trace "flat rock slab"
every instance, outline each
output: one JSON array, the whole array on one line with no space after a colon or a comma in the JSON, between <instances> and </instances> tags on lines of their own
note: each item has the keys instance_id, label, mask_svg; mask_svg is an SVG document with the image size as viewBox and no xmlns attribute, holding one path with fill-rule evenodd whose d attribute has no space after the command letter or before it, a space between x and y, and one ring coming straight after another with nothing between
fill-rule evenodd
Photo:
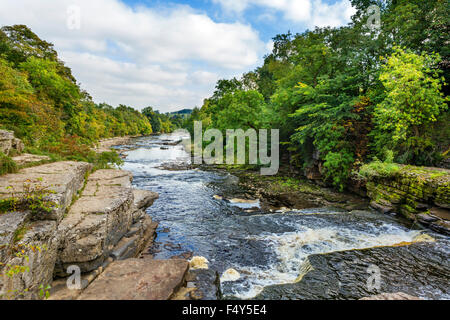
<instances>
[{"instance_id":1,"label":"flat rock slab","mask_svg":"<svg viewBox=\"0 0 450 320\"><path fill-rule=\"evenodd\" d=\"M184 260L160 260L138 259L129 259L127 260L114 262L80 295L79 300L169 300L172 296L183 283L188 269L188 262Z\"/></svg>"},{"instance_id":2,"label":"flat rock slab","mask_svg":"<svg viewBox=\"0 0 450 320\"><path fill-rule=\"evenodd\" d=\"M29 154L23 154L18 156L12 157L12 160L15 161L18 166L22 166L27 165L34 163L37 163L45 161L49 161L51 160L50 157L46 156L37 155Z\"/></svg>"},{"instance_id":3,"label":"flat rock slab","mask_svg":"<svg viewBox=\"0 0 450 320\"><path fill-rule=\"evenodd\" d=\"M66 209L71 203L73 197L76 193L83 185L86 172L92 168L92 164L81 162L74 162L69 161L65 162L58 162L22 169L18 173L5 175L0 178L0 199L10 198L11 196L20 197L24 192L26 183L32 186L38 186L52 191L55 193L48 196L48 200L55 202L58 206L49 213L45 213L42 217L35 217L44 220L61 220Z\"/></svg>"}]
</instances>

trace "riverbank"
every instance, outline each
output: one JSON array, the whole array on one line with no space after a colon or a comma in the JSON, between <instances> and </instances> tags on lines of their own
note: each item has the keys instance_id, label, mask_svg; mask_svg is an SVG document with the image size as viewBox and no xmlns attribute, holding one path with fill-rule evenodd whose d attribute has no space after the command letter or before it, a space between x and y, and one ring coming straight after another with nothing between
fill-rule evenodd
<instances>
[{"instance_id":1,"label":"riverbank","mask_svg":"<svg viewBox=\"0 0 450 320\"><path fill-rule=\"evenodd\" d=\"M272 212L288 211L321 207L333 207L349 211L373 209L381 213L400 217L421 226L443 234L450 235L450 170L439 168L434 168L407 166L399 166L399 170L387 176L376 172L366 178L359 177L358 187L345 192L340 192L318 185L316 180L310 180L297 174L295 175L282 172L274 176L261 176L258 170L245 167L220 165L202 165L193 167L202 169L228 173L239 178L239 186L246 191L241 196L248 200L261 200L263 209Z\"/></svg>"}]
</instances>

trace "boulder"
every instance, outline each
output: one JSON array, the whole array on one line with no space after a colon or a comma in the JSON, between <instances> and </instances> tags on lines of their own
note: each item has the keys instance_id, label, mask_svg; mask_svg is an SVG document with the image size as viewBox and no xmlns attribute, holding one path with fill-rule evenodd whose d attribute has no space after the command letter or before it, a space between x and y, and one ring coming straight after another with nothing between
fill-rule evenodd
<instances>
[{"instance_id":1,"label":"boulder","mask_svg":"<svg viewBox=\"0 0 450 320\"><path fill-rule=\"evenodd\" d=\"M14 133L11 131L4 130L0 130L0 152L2 152L7 155L9 155L13 153L19 154L23 152L24 148L24 146L23 142L19 139L14 137Z\"/></svg>"},{"instance_id":2,"label":"boulder","mask_svg":"<svg viewBox=\"0 0 450 320\"><path fill-rule=\"evenodd\" d=\"M184 260L160 260L138 259L130 259L126 260L113 262L80 296L78 300L169 300L183 283L188 269L188 262Z\"/></svg>"},{"instance_id":3,"label":"boulder","mask_svg":"<svg viewBox=\"0 0 450 320\"><path fill-rule=\"evenodd\" d=\"M12 148L12 141L14 138L14 136L13 132L4 130L0 130L0 152L2 152L8 156Z\"/></svg>"}]
</instances>

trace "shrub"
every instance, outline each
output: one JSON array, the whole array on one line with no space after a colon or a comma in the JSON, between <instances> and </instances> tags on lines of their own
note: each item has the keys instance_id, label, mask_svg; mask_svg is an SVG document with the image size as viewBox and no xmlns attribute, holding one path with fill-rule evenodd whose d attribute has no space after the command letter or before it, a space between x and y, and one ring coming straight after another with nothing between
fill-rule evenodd
<instances>
[{"instance_id":1,"label":"shrub","mask_svg":"<svg viewBox=\"0 0 450 320\"><path fill-rule=\"evenodd\" d=\"M386 162L381 162L380 160L376 159L374 161L368 164L363 165L360 169L359 174L360 177L367 179L369 179L375 176L390 177L396 173L400 170L400 166L398 164Z\"/></svg>"}]
</instances>

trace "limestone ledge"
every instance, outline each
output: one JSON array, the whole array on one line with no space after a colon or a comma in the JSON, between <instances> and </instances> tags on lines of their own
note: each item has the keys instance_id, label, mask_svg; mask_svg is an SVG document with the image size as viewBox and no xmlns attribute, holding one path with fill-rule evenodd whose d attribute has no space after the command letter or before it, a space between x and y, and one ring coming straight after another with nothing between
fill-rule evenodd
<instances>
[{"instance_id":1,"label":"limestone ledge","mask_svg":"<svg viewBox=\"0 0 450 320\"><path fill-rule=\"evenodd\" d=\"M37 184L53 191L46 199L58 204L49 212L37 212L30 210L19 204L14 212L0 212L0 273L2 274L14 266L27 266L29 271L16 274L12 277L0 276L0 299L40 299L38 287L50 285L55 278L67 276L67 266L78 266L81 270L84 279L90 283L113 261L137 257L141 251L153 241L157 225L144 211L158 198L158 194L149 191L133 190L131 173L120 170L100 170L88 175L92 165L81 162L57 162L20 170L17 174L11 174L0 177L0 200L7 200L14 196L19 198L27 192L24 186L28 183Z\"/></svg>"},{"instance_id":2,"label":"limestone ledge","mask_svg":"<svg viewBox=\"0 0 450 320\"><path fill-rule=\"evenodd\" d=\"M386 213L398 213L411 221L415 221L438 232L445 234L450 234L450 170L435 168L405 166L389 177L379 176L374 176L369 179L366 184L368 197L371 199L371 206L381 212Z\"/></svg>"}]
</instances>

